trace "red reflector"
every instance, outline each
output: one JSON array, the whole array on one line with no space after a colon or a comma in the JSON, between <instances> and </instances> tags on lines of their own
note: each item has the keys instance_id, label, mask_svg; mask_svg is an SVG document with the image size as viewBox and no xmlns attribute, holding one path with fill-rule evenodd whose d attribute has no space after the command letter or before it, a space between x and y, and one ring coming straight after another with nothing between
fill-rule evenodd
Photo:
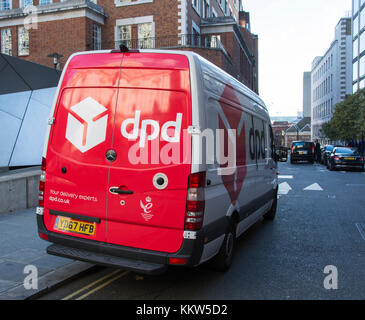
<instances>
[{"instance_id":1,"label":"red reflector","mask_svg":"<svg viewBox=\"0 0 365 320\"><path fill-rule=\"evenodd\" d=\"M46 158L42 157L41 169L42 171L46 171Z\"/></svg>"},{"instance_id":2,"label":"red reflector","mask_svg":"<svg viewBox=\"0 0 365 320\"><path fill-rule=\"evenodd\" d=\"M169 264L178 265L182 265L186 264L187 260L186 258L169 258Z\"/></svg>"},{"instance_id":3,"label":"red reflector","mask_svg":"<svg viewBox=\"0 0 365 320\"><path fill-rule=\"evenodd\" d=\"M203 221L199 221L201 222L185 222L184 229L184 230L191 231L197 231L201 229L203 225Z\"/></svg>"},{"instance_id":4,"label":"red reflector","mask_svg":"<svg viewBox=\"0 0 365 320\"><path fill-rule=\"evenodd\" d=\"M205 208L205 201L187 201L187 204L186 211L201 212L203 212Z\"/></svg>"},{"instance_id":5,"label":"red reflector","mask_svg":"<svg viewBox=\"0 0 365 320\"><path fill-rule=\"evenodd\" d=\"M188 188L194 188L205 187L206 177L206 172L200 172L189 175Z\"/></svg>"},{"instance_id":6,"label":"red reflector","mask_svg":"<svg viewBox=\"0 0 365 320\"><path fill-rule=\"evenodd\" d=\"M48 235L44 234L40 232L38 232L40 238L44 240L49 241L49 239Z\"/></svg>"}]
</instances>

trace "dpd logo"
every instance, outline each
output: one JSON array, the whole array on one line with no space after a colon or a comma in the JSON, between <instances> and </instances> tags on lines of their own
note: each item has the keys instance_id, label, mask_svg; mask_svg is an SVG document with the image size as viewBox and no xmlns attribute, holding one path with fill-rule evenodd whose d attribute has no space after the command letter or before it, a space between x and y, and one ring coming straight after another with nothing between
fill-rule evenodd
<instances>
[{"instance_id":1,"label":"dpd logo","mask_svg":"<svg viewBox=\"0 0 365 320\"><path fill-rule=\"evenodd\" d=\"M106 134L108 115L108 111L106 108L90 97L89 97L70 108L70 112L68 116L66 132L66 139L70 141L75 147L83 153L104 142L106 138Z\"/></svg>"}]
</instances>

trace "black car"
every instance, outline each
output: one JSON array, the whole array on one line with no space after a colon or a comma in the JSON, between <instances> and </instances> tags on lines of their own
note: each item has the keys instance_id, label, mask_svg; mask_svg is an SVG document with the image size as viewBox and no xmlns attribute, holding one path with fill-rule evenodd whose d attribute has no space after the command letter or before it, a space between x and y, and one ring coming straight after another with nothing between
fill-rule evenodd
<instances>
[{"instance_id":1,"label":"black car","mask_svg":"<svg viewBox=\"0 0 365 320\"><path fill-rule=\"evenodd\" d=\"M292 143L291 150L291 160L290 160L292 164L299 161L307 161L311 163L314 163L315 155L314 153L315 147L314 143L310 141L296 141Z\"/></svg>"},{"instance_id":2,"label":"black car","mask_svg":"<svg viewBox=\"0 0 365 320\"><path fill-rule=\"evenodd\" d=\"M364 172L364 158L359 152L356 148L340 147L335 147L330 155L328 163L328 167L331 171L337 168L356 168L360 169Z\"/></svg>"}]
</instances>

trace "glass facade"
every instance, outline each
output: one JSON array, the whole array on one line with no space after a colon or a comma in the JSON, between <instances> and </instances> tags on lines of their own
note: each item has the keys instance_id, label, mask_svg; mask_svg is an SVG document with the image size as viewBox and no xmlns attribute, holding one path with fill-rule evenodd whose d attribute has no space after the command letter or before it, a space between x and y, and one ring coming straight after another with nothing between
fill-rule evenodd
<instances>
[{"instance_id":1,"label":"glass facade","mask_svg":"<svg viewBox=\"0 0 365 320\"><path fill-rule=\"evenodd\" d=\"M353 29L352 33L353 41L353 93L364 87L365 79L365 0L352 0L352 9Z\"/></svg>"}]
</instances>

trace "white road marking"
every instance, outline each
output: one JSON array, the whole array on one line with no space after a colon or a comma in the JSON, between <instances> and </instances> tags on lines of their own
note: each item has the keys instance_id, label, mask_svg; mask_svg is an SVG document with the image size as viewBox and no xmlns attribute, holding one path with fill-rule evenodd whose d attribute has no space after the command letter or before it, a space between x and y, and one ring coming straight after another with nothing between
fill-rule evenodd
<instances>
[{"instance_id":1,"label":"white road marking","mask_svg":"<svg viewBox=\"0 0 365 320\"><path fill-rule=\"evenodd\" d=\"M303 189L303 190L308 191L323 191L323 188L317 183L315 183L311 185Z\"/></svg>"},{"instance_id":2,"label":"white road marking","mask_svg":"<svg viewBox=\"0 0 365 320\"><path fill-rule=\"evenodd\" d=\"M356 223L356 226L361 235L363 239L364 241L365 239L365 226L364 224Z\"/></svg>"},{"instance_id":3,"label":"white road marking","mask_svg":"<svg viewBox=\"0 0 365 320\"><path fill-rule=\"evenodd\" d=\"M293 175L279 175L278 178L281 179L293 179Z\"/></svg>"},{"instance_id":4,"label":"white road marking","mask_svg":"<svg viewBox=\"0 0 365 320\"><path fill-rule=\"evenodd\" d=\"M288 183L286 182L282 182L284 183L279 184L279 188L278 193L280 195L287 195L292 189Z\"/></svg>"}]
</instances>

